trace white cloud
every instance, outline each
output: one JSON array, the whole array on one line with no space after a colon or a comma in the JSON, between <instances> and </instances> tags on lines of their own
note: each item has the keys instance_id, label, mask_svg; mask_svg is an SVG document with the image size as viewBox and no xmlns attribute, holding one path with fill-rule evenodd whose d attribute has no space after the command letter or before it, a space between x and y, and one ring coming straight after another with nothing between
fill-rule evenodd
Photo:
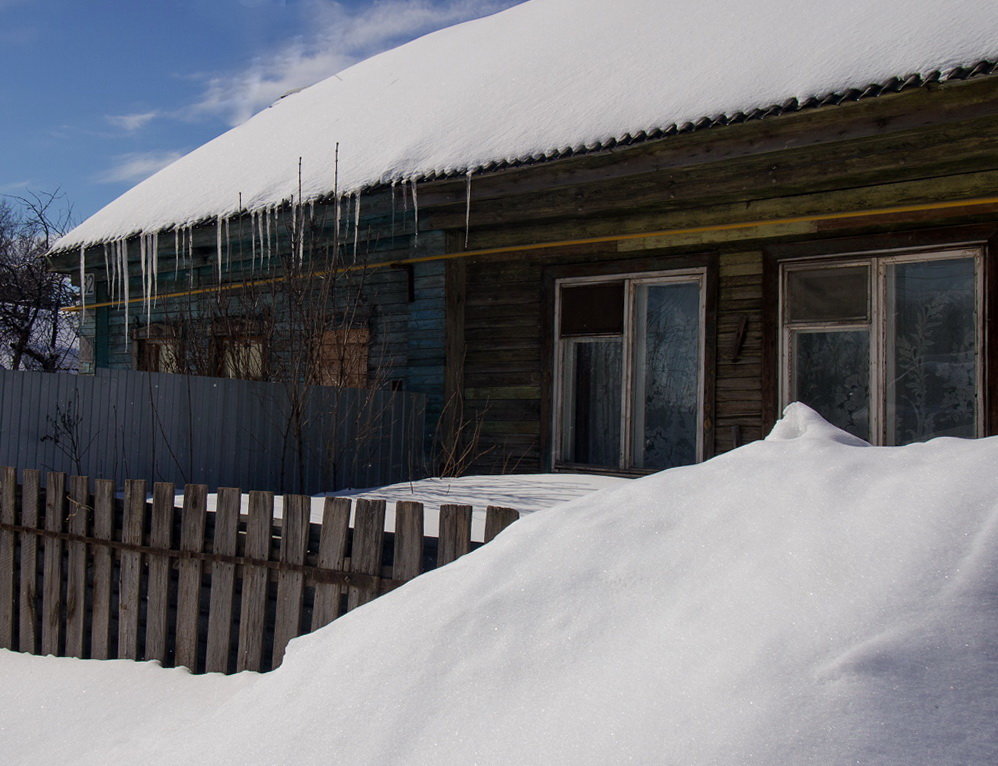
<instances>
[{"instance_id":1,"label":"white cloud","mask_svg":"<svg viewBox=\"0 0 998 766\"><path fill-rule=\"evenodd\" d=\"M312 0L307 5L305 24L309 32L280 49L255 59L244 72L218 74L207 77L204 92L195 107L195 113L220 116L232 125L240 123L289 92L310 85L335 73L352 64L415 36L470 19L490 14L516 4L523 0L384 0L352 9L331 0Z\"/></svg>"},{"instance_id":2,"label":"white cloud","mask_svg":"<svg viewBox=\"0 0 998 766\"><path fill-rule=\"evenodd\" d=\"M129 132L133 132L140 129L154 119L160 116L160 112L154 110L148 112L127 114L123 115L109 115L105 118L113 125L119 127Z\"/></svg>"},{"instance_id":3,"label":"white cloud","mask_svg":"<svg viewBox=\"0 0 998 766\"><path fill-rule=\"evenodd\" d=\"M146 152L126 153L115 157L113 165L97 177L97 182L110 183L128 182L135 183L144 179L183 156L187 152L181 151Z\"/></svg>"}]
</instances>

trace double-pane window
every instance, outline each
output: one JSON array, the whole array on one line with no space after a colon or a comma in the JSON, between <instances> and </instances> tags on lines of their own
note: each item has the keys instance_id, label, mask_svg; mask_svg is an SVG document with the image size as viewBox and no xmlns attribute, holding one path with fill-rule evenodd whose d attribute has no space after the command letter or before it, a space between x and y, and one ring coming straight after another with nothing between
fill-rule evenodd
<instances>
[{"instance_id":1,"label":"double-pane window","mask_svg":"<svg viewBox=\"0 0 998 766\"><path fill-rule=\"evenodd\" d=\"M810 405L836 426L877 444L902 444L943 435L971 437L981 433L981 292L980 285L981 253L976 248L865 258L835 263L796 263L783 266L782 341L784 403L796 400Z\"/></svg>"},{"instance_id":2,"label":"double-pane window","mask_svg":"<svg viewBox=\"0 0 998 766\"><path fill-rule=\"evenodd\" d=\"M565 280L559 283L556 382L556 463L619 470L656 470L695 462L701 455L703 368L703 272L688 272L664 276L618 277L611 280Z\"/></svg>"}]
</instances>

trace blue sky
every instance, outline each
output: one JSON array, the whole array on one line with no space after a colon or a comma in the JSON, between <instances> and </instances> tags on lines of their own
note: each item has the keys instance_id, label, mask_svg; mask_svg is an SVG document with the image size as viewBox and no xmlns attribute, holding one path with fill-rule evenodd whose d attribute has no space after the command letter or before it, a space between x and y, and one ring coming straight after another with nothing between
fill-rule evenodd
<instances>
[{"instance_id":1,"label":"blue sky","mask_svg":"<svg viewBox=\"0 0 998 766\"><path fill-rule=\"evenodd\" d=\"M131 0L0 0L0 194L16 195L62 189L77 224L156 169L241 122L292 89L309 85L369 56L433 30L515 5L519 0Z\"/></svg>"}]
</instances>

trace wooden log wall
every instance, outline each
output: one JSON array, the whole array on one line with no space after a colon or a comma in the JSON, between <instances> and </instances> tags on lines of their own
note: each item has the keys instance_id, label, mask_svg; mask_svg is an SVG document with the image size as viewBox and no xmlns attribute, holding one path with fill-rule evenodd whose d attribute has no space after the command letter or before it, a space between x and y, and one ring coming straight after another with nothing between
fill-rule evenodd
<instances>
[{"instance_id":1,"label":"wooden log wall","mask_svg":"<svg viewBox=\"0 0 998 766\"><path fill-rule=\"evenodd\" d=\"M73 476L25 469L19 485L15 468L0 467L0 647L29 653L100 659L158 660L165 666L185 666L196 672L266 671L280 665L290 639L318 628L428 570L448 563L482 544L471 542L471 505L444 505L439 512L439 538L423 535L424 507L412 501L397 504L395 532L385 532L385 501L326 498L321 523L310 523L310 497L284 495L283 518L274 519L274 493L249 492L247 514L242 515L240 489L219 489L216 512L208 512L206 486L186 485L181 509L175 507L174 484L155 483L150 501L145 481L129 480L119 500L112 481ZM488 507L485 534L486 543L519 517L515 509Z\"/></svg>"},{"instance_id":2,"label":"wooden log wall","mask_svg":"<svg viewBox=\"0 0 998 766\"><path fill-rule=\"evenodd\" d=\"M998 178L998 77L992 76L672 137L631 147L473 178L469 249L509 248L505 253L470 255L464 264L462 305L463 335L454 341L449 379L459 380L468 408L482 414L477 458L471 471L550 470L550 451L553 306L544 289L545 275L556 268L559 277L590 274L595 263L622 271L667 270L691 256L716 258L718 268L712 441L704 452L716 454L761 437L772 424L775 394L765 382L777 360L765 356L776 330L764 301L765 253L772 244L866 237L998 220L998 205L903 212L863 218L838 213L993 196ZM429 224L444 229L463 225L464 189L441 182L420 192ZM516 251L515 246L577 241L588 237L608 237L608 242ZM670 234L627 240L627 235L672 230ZM744 228L728 227L745 221L773 222ZM793 220L808 215L829 216L823 220Z\"/></svg>"}]
</instances>

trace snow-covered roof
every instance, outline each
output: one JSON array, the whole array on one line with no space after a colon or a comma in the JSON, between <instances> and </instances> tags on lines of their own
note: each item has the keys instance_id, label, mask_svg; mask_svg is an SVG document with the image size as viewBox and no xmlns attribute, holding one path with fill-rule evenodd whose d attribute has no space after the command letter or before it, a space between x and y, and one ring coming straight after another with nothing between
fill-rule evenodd
<instances>
[{"instance_id":1,"label":"snow-covered roof","mask_svg":"<svg viewBox=\"0 0 998 766\"><path fill-rule=\"evenodd\" d=\"M348 194L387 183L459 173L591 148L666 128L741 113L794 99L799 102L900 77L925 78L998 58L998 4L992 0L755 0L531 0L497 14L444 29L373 57L287 97L143 181L59 240L57 250L188 224L249 209L264 208L298 197L299 157L303 200L315 199L337 191Z\"/></svg>"}]
</instances>

